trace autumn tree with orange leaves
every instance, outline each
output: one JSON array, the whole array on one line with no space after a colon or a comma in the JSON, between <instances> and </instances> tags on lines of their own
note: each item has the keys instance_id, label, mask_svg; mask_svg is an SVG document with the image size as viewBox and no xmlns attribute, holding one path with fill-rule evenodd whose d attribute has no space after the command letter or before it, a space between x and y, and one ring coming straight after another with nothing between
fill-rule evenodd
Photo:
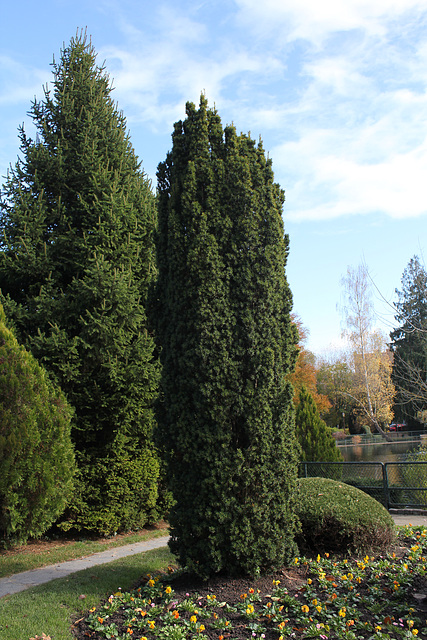
<instances>
[{"instance_id":1,"label":"autumn tree with orange leaves","mask_svg":"<svg viewBox=\"0 0 427 640\"><path fill-rule=\"evenodd\" d=\"M331 407L331 403L326 395L318 393L317 388L317 380L316 359L314 354L305 348L305 346L308 336L308 330L303 325L301 320L296 314L292 314L292 322L297 328L299 336L298 347L298 355L294 371L290 374L289 379L294 388L294 405L298 406L302 388L305 387L312 397L320 414L328 412Z\"/></svg>"}]
</instances>

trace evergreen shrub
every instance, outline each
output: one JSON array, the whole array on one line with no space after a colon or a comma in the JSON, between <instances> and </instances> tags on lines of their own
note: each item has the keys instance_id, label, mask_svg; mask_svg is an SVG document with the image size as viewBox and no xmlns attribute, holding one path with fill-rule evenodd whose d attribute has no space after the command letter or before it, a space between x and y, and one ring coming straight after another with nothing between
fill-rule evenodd
<instances>
[{"instance_id":1,"label":"evergreen shrub","mask_svg":"<svg viewBox=\"0 0 427 640\"><path fill-rule=\"evenodd\" d=\"M362 553L385 551L395 539L395 527L393 519L384 506L362 491L341 482L323 478L299 478L298 486L297 514L301 523L301 532L296 540L301 552L306 553L328 552L347 553Z\"/></svg>"},{"instance_id":2,"label":"evergreen shrub","mask_svg":"<svg viewBox=\"0 0 427 640\"><path fill-rule=\"evenodd\" d=\"M342 455L336 445L336 441L332 434L332 431L320 417L316 404L312 396L305 386L303 385L301 389L295 419L297 439L301 447L302 457L302 461L321 462L338 462L343 460Z\"/></svg>"},{"instance_id":3,"label":"evergreen shrub","mask_svg":"<svg viewBox=\"0 0 427 640\"><path fill-rule=\"evenodd\" d=\"M24 542L29 538L36 538L42 535L61 514L72 495L75 466L74 453L70 435L72 411L62 392L54 388L45 371L30 354L17 341L11 330L6 327L4 311L0 304L0 542L5 545Z\"/></svg>"},{"instance_id":4,"label":"evergreen shrub","mask_svg":"<svg viewBox=\"0 0 427 640\"><path fill-rule=\"evenodd\" d=\"M157 507L159 464L157 455L147 450L138 453L127 446L124 450L119 448L112 453L110 458L106 458L87 464L82 464L76 476L76 486L73 501L58 527L63 530L86 531L106 536L112 535L120 531L138 530L147 524L153 524L160 516ZM124 454L123 459L118 453ZM88 486L91 490L88 496Z\"/></svg>"}]
</instances>

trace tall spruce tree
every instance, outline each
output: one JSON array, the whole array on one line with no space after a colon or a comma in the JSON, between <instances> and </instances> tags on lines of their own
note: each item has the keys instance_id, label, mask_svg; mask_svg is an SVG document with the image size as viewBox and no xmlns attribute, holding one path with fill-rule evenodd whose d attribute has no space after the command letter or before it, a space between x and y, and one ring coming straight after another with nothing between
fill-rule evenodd
<instances>
[{"instance_id":1,"label":"tall spruce tree","mask_svg":"<svg viewBox=\"0 0 427 640\"><path fill-rule=\"evenodd\" d=\"M313 397L304 384L299 392L299 402L296 409L295 424L296 422L296 435L302 451L302 461L324 461L335 462L343 459L339 450L337 449L335 440L332 435L332 431L320 417L319 412Z\"/></svg>"},{"instance_id":2,"label":"tall spruce tree","mask_svg":"<svg viewBox=\"0 0 427 640\"><path fill-rule=\"evenodd\" d=\"M294 554L294 529L293 492L296 479L297 457L292 404L292 389L285 376L295 362L297 335L290 319L291 295L285 274L288 245L282 222L283 191L273 180L272 166L262 147L246 135L237 135L233 125L223 129L218 113L208 107L203 95L198 109L191 103L186 104L186 119L175 124L172 150L158 169L159 226L158 235L158 281L152 315L161 347L163 400L159 406L159 440L167 460L172 491L176 502L170 514L171 548L183 564L203 576L224 570L250 574L282 564Z\"/></svg>"},{"instance_id":3,"label":"tall spruce tree","mask_svg":"<svg viewBox=\"0 0 427 640\"><path fill-rule=\"evenodd\" d=\"M413 429L420 428L422 422L427 422L426 410L427 404L427 272L420 262L418 256L414 256L409 262L402 276L402 291L396 290L399 301L395 303L396 313L395 318L398 323L398 327L390 333L391 347L394 356L392 378L396 388L396 395L394 409L396 419L400 421L406 421L409 427Z\"/></svg>"},{"instance_id":4,"label":"tall spruce tree","mask_svg":"<svg viewBox=\"0 0 427 640\"><path fill-rule=\"evenodd\" d=\"M1 199L1 223L0 284L5 311L13 323L19 338L59 384L76 410L72 432L79 467L77 491L67 525L109 533L121 528L143 524L154 509L159 465L152 443L153 405L158 390L159 366L153 356L154 342L146 327L145 303L150 282L155 272L153 234L156 217L154 196L133 149L127 132L125 119L112 100L110 80L103 67L96 66L96 53L84 34L78 34L62 52L59 63L53 63L53 88L44 88L44 100L33 102L30 113L38 134L33 141L21 127L20 134L22 157L9 172Z\"/></svg>"}]
</instances>

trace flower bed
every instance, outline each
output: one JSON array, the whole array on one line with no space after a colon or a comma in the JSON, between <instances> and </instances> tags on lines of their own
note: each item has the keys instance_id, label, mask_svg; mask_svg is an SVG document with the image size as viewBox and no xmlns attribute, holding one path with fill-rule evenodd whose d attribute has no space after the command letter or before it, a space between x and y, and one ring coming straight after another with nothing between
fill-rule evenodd
<instances>
[{"instance_id":1,"label":"flower bed","mask_svg":"<svg viewBox=\"0 0 427 640\"><path fill-rule=\"evenodd\" d=\"M118 591L76 625L74 632L79 639L103 640L107 638L133 640L284 640L288 638L355 639L427 638L427 607L425 600L427 593L427 530L405 527L400 531L398 544L390 554L374 557L353 558L335 557L326 553L313 558L295 558L293 565L273 574L252 580L218 577L206 582L192 579L183 572L170 570L169 575L149 576L130 594Z\"/></svg>"}]
</instances>

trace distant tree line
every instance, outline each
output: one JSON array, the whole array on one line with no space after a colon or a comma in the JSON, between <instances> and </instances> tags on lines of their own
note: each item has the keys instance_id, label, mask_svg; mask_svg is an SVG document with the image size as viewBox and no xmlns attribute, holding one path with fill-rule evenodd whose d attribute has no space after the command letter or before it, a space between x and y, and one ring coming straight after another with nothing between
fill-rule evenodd
<instances>
[{"instance_id":1,"label":"distant tree line","mask_svg":"<svg viewBox=\"0 0 427 640\"><path fill-rule=\"evenodd\" d=\"M427 272L419 258L415 255L409 262L402 276L401 290L396 289L397 300L394 304L396 328L392 330L389 337L375 328L375 318L372 297L372 283L366 265L348 269L342 281L344 296L342 308L346 328L345 334L348 339L348 348L319 359L304 348L305 330L297 320L301 341L296 367L291 379L297 390L304 383L312 394L320 414L329 426L338 429L346 429L351 433L380 433L387 438L390 424L394 422L407 430L423 430L427 422Z\"/></svg>"}]
</instances>

